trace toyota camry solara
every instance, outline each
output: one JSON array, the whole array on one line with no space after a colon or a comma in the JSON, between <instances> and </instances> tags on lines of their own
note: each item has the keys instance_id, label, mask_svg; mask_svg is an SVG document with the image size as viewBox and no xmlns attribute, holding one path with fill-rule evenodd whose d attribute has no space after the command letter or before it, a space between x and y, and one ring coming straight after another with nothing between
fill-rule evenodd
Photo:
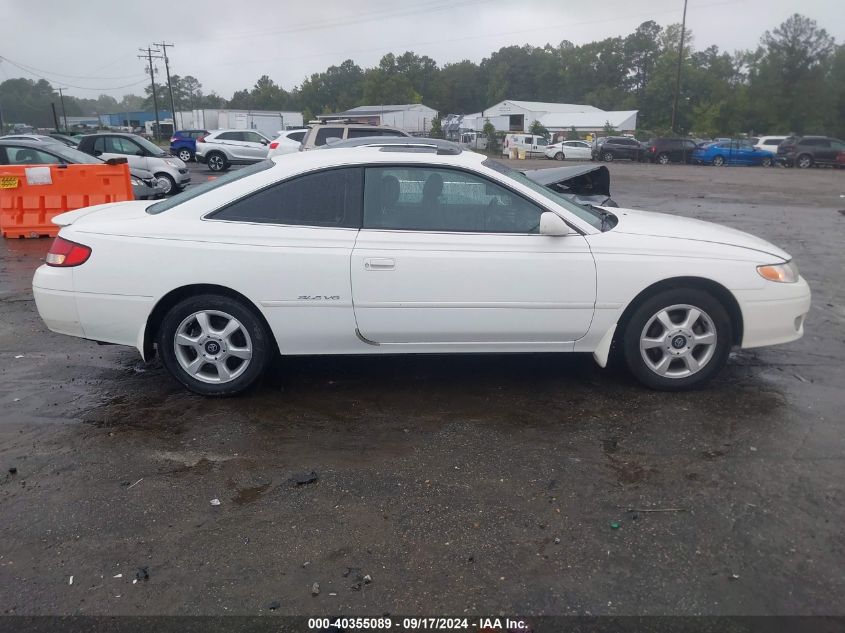
<instances>
[{"instance_id":1,"label":"toyota camry solara","mask_svg":"<svg viewBox=\"0 0 845 633\"><path fill-rule=\"evenodd\" d=\"M32 283L39 314L52 331L98 341L133 346L148 360L157 352L172 375L190 390L207 395L233 395L255 384L274 355L506 352L590 352L603 367L615 342L632 373L648 387L675 391L699 385L723 368L732 347L750 348L798 340L810 305L810 290L788 253L760 238L715 224L658 213L580 205L479 154L435 147L367 146L289 154L233 172L161 202L135 201L85 208L57 216L60 232Z\"/></svg>"}]
</instances>

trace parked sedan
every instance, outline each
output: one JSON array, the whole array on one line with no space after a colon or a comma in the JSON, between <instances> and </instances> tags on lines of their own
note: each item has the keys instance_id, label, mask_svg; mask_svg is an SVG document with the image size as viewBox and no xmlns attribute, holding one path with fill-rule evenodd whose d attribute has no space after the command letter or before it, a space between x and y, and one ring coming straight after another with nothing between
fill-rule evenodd
<instances>
[{"instance_id":1,"label":"parked sedan","mask_svg":"<svg viewBox=\"0 0 845 633\"><path fill-rule=\"evenodd\" d=\"M547 146L545 153L545 158L561 161L569 159L574 160L592 160L592 149L590 144L585 141L575 140L561 141Z\"/></svg>"},{"instance_id":2,"label":"parked sedan","mask_svg":"<svg viewBox=\"0 0 845 633\"><path fill-rule=\"evenodd\" d=\"M498 352L589 352L604 367L615 341L630 370L642 383L657 389L678 390L700 385L723 368L734 345L749 348L800 339L810 303L810 290L788 253L764 240L736 230L679 216L579 205L498 162L476 153L442 148L429 139L418 147L350 147L288 155L254 164L156 204L140 201L96 206L61 214L54 220L61 228L32 284L39 315L53 332L136 347L145 360L159 353L167 370L187 388L204 395L232 395L255 384L274 355Z\"/></svg>"},{"instance_id":3,"label":"parked sedan","mask_svg":"<svg viewBox=\"0 0 845 633\"><path fill-rule=\"evenodd\" d=\"M281 131L277 137L270 144L268 150L268 157L278 156L279 155L298 152L300 150L301 144L308 130L306 129L296 129L294 130Z\"/></svg>"},{"instance_id":4,"label":"parked sedan","mask_svg":"<svg viewBox=\"0 0 845 633\"><path fill-rule=\"evenodd\" d=\"M0 138L0 164L5 165L93 164L104 162L102 160L70 147L59 144L48 144L30 141L10 141ZM130 167L131 184L133 189L133 195L136 200L156 199L164 196L165 192L151 172Z\"/></svg>"},{"instance_id":5,"label":"parked sedan","mask_svg":"<svg viewBox=\"0 0 845 633\"><path fill-rule=\"evenodd\" d=\"M692 161L701 164L718 166L727 165L752 165L771 166L774 161L774 155L771 151L757 149L749 142L730 141L726 142L716 142L707 144L694 150L692 156Z\"/></svg>"},{"instance_id":6,"label":"parked sedan","mask_svg":"<svg viewBox=\"0 0 845 633\"><path fill-rule=\"evenodd\" d=\"M626 137L607 137L598 142L592 148L591 154L593 159L608 162L619 159L625 159L635 161L642 161L645 157L645 153L643 145L634 138Z\"/></svg>"}]
</instances>

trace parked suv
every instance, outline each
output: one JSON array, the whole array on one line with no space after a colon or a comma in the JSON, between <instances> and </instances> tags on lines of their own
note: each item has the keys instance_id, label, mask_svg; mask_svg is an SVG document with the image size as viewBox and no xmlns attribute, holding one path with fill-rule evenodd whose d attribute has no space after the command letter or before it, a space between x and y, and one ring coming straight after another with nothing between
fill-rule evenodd
<instances>
[{"instance_id":1,"label":"parked suv","mask_svg":"<svg viewBox=\"0 0 845 633\"><path fill-rule=\"evenodd\" d=\"M799 168L808 168L814 165L837 165L837 155L845 149L845 142L834 138L822 136L805 136L801 137L789 137L778 146L776 158L777 162L790 166L795 166Z\"/></svg>"},{"instance_id":2,"label":"parked suv","mask_svg":"<svg viewBox=\"0 0 845 633\"><path fill-rule=\"evenodd\" d=\"M196 144L195 157L198 162L206 164L211 171L219 172L227 170L232 164L250 164L258 162L267 158L268 150L271 140L254 130L236 129L224 129L210 132L201 139L197 139Z\"/></svg>"},{"instance_id":3,"label":"parked suv","mask_svg":"<svg viewBox=\"0 0 845 633\"><path fill-rule=\"evenodd\" d=\"M624 159L642 161L644 157L644 150L642 144L634 138L626 137L606 137L604 140L592 148L592 158L595 160L600 160L608 162L618 159Z\"/></svg>"},{"instance_id":4,"label":"parked suv","mask_svg":"<svg viewBox=\"0 0 845 633\"><path fill-rule=\"evenodd\" d=\"M692 155L697 146L696 142L690 139L678 138L653 138L645 146L645 157L649 162L663 164L668 164L671 162L677 162L690 163L692 159Z\"/></svg>"},{"instance_id":5,"label":"parked suv","mask_svg":"<svg viewBox=\"0 0 845 633\"><path fill-rule=\"evenodd\" d=\"M169 154L151 142L139 136L128 133L100 133L81 136L78 150L105 160L124 157L132 168L147 170L155 175L158 184L165 194L171 194L180 190L190 183L191 178L186 165L182 160Z\"/></svg>"},{"instance_id":6,"label":"parked suv","mask_svg":"<svg viewBox=\"0 0 845 633\"><path fill-rule=\"evenodd\" d=\"M209 133L207 130L179 130L174 133L170 140L170 152L186 163L194 159L196 148L196 140L200 139Z\"/></svg>"},{"instance_id":7,"label":"parked suv","mask_svg":"<svg viewBox=\"0 0 845 633\"><path fill-rule=\"evenodd\" d=\"M311 150L326 144L328 140L333 138L341 140L378 136L411 136L405 132L392 127L340 122L328 122L313 125L306 134L300 147L300 151Z\"/></svg>"},{"instance_id":8,"label":"parked suv","mask_svg":"<svg viewBox=\"0 0 845 633\"><path fill-rule=\"evenodd\" d=\"M298 152L302 142L308 130L306 129L297 129L293 130L280 131L276 139L269 144L268 158L279 155Z\"/></svg>"},{"instance_id":9,"label":"parked suv","mask_svg":"<svg viewBox=\"0 0 845 633\"><path fill-rule=\"evenodd\" d=\"M765 136L749 139L753 144L756 149L776 153L779 144L789 137L782 135L780 136Z\"/></svg>"}]
</instances>

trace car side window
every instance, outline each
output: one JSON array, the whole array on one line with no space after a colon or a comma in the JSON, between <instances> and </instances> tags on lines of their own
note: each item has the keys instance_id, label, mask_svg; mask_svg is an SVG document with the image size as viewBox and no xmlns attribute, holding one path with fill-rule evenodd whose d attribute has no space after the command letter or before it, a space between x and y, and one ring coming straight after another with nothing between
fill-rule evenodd
<instances>
[{"instance_id":1,"label":"car side window","mask_svg":"<svg viewBox=\"0 0 845 633\"><path fill-rule=\"evenodd\" d=\"M136 144L130 140L122 137L105 137L106 153L112 153L126 155L136 155L141 148Z\"/></svg>"},{"instance_id":2,"label":"car side window","mask_svg":"<svg viewBox=\"0 0 845 633\"><path fill-rule=\"evenodd\" d=\"M369 167L365 171L364 228L430 231L510 233L538 233L542 209L528 200L498 184L469 172L423 166L417 167Z\"/></svg>"},{"instance_id":3,"label":"car side window","mask_svg":"<svg viewBox=\"0 0 845 633\"><path fill-rule=\"evenodd\" d=\"M305 135L305 131L298 131L300 132L295 132L288 135L288 138L294 141L301 142L303 139Z\"/></svg>"},{"instance_id":4,"label":"car side window","mask_svg":"<svg viewBox=\"0 0 845 633\"><path fill-rule=\"evenodd\" d=\"M25 147L16 147L6 146L7 157L7 164L12 165L31 165L54 164L63 164L62 160L54 155L43 152L33 148Z\"/></svg>"},{"instance_id":5,"label":"car side window","mask_svg":"<svg viewBox=\"0 0 845 633\"><path fill-rule=\"evenodd\" d=\"M236 221L321 227L359 228L361 222L362 186L362 168L352 167L318 171L296 177L273 185L230 204L212 215L213 219Z\"/></svg>"},{"instance_id":6,"label":"car side window","mask_svg":"<svg viewBox=\"0 0 845 633\"><path fill-rule=\"evenodd\" d=\"M334 138L343 139L343 135L344 131L343 128L337 127L322 127L317 130L314 143L315 146L324 146L329 138Z\"/></svg>"},{"instance_id":7,"label":"car side window","mask_svg":"<svg viewBox=\"0 0 845 633\"><path fill-rule=\"evenodd\" d=\"M94 151L105 152L105 137L99 137L94 140L93 149Z\"/></svg>"},{"instance_id":8,"label":"car side window","mask_svg":"<svg viewBox=\"0 0 845 633\"><path fill-rule=\"evenodd\" d=\"M243 140L250 142L259 143L264 143L264 138L256 132L249 131L247 132L243 132L244 138Z\"/></svg>"},{"instance_id":9,"label":"car side window","mask_svg":"<svg viewBox=\"0 0 845 633\"><path fill-rule=\"evenodd\" d=\"M240 140L240 133L236 132L224 132L217 135L216 140Z\"/></svg>"}]
</instances>

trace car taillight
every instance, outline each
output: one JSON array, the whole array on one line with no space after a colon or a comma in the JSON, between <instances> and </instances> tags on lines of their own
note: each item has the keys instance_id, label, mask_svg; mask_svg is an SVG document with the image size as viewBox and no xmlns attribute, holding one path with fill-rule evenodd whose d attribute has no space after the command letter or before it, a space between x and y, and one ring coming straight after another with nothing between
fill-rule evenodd
<instances>
[{"instance_id":1,"label":"car taillight","mask_svg":"<svg viewBox=\"0 0 845 633\"><path fill-rule=\"evenodd\" d=\"M196 142L205 142L205 140L206 136L204 134L196 139Z\"/></svg>"},{"instance_id":2,"label":"car taillight","mask_svg":"<svg viewBox=\"0 0 845 633\"><path fill-rule=\"evenodd\" d=\"M45 260L47 265L55 267L71 267L81 265L90 257L92 250L90 247L67 240L60 237L56 237L51 245Z\"/></svg>"},{"instance_id":3,"label":"car taillight","mask_svg":"<svg viewBox=\"0 0 845 633\"><path fill-rule=\"evenodd\" d=\"M649 149L649 150L651 153L655 153L656 151L656 146L651 146Z\"/></svg>"},{"instance_id":4,"label":"car taillight","mask_svg":"<svg viewBox=\"0 0 845 633\"><path fill-rule=\"evenodd\" d=\"M170 138L170 142L173 143L178 141L179 140L178 137L173 136L173 137Z\"/></svg>"},{"instance_id":5,"label":"car taillight","mask_svg":"<svg viewBox=\"0 0 845 633\"><path fill-rule=\"evenodd\" d=\"M277 141L270 142L269 149L274 149L278 148L279 144Z\"/></svg>"}]
</instances>

